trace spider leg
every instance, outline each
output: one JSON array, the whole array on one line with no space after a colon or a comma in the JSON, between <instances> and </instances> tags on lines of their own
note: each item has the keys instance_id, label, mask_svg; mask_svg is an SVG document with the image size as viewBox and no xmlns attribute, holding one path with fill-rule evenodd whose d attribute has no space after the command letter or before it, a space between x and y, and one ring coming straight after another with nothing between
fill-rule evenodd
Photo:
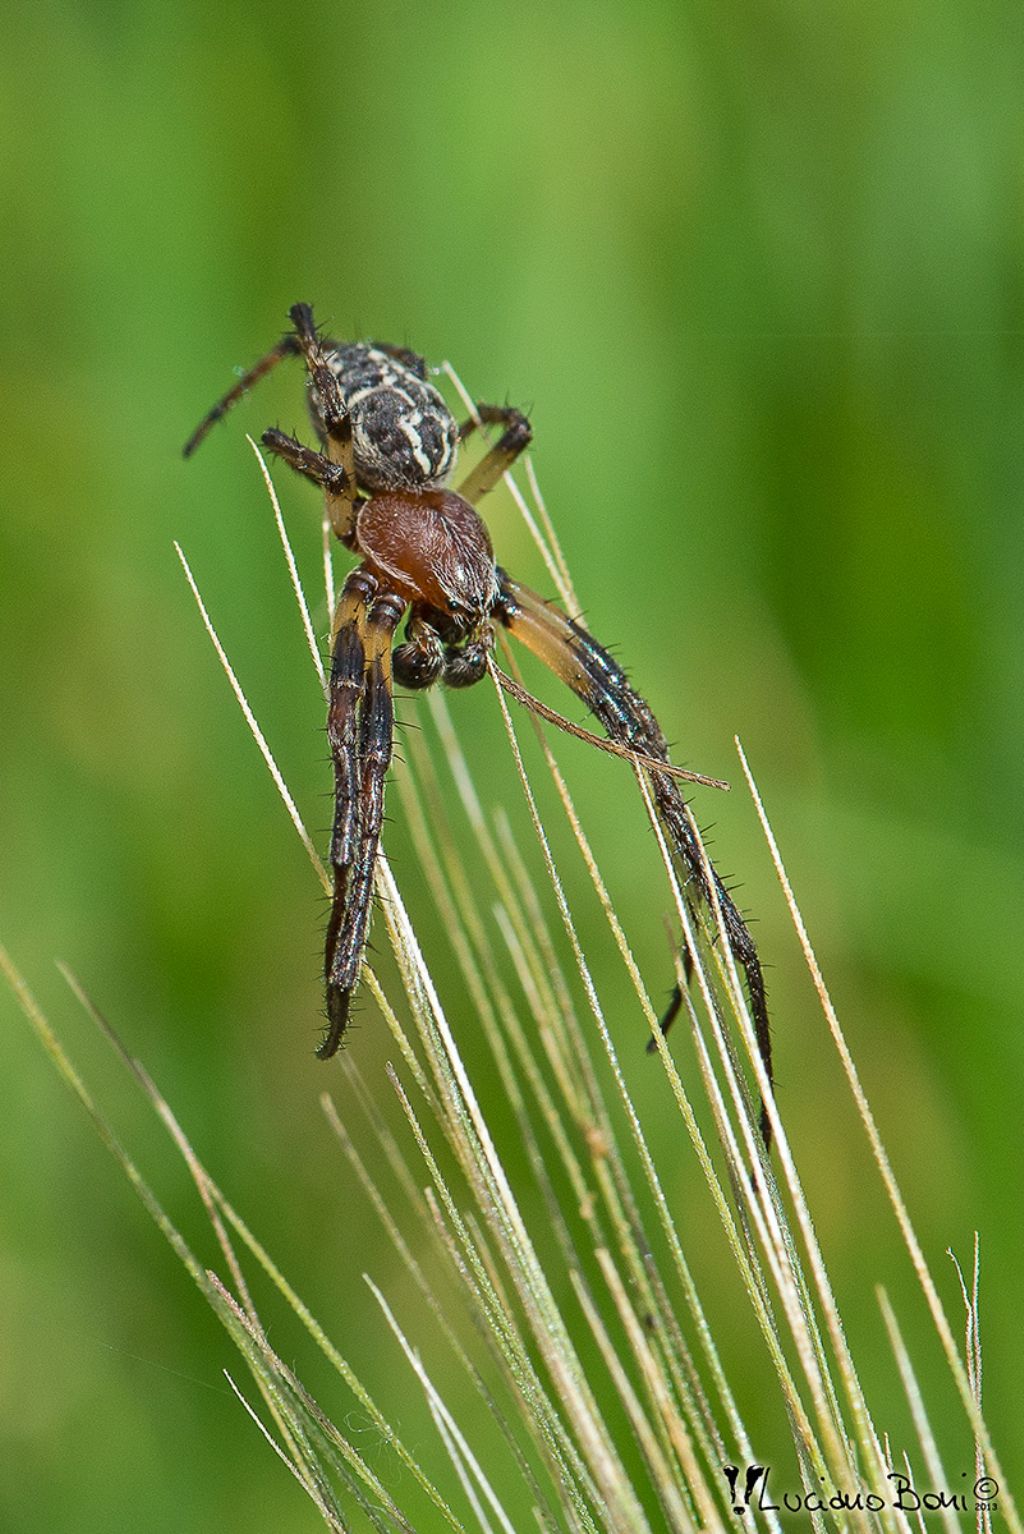
<instances>
[{"instance_id":1,"label":"spider leg","mask_svg":"<svg viewBox=\"0 0 1024 1534\"><path fill-rule=\"evenodd\" d=\"M220 399L204 417L183 448L183 456L188 457L193 453L213 426L262 378L268 373L284 358L299 353L299 342L295 335L287 334L243 375L232 389Z\"/></svg>"},{"instance_id":2,"label":"spider leg","mask_svg":"<svg viewBox=\"0 0 1024 1534\"><path fill-rule=\"evenodd\" d=\"M532 429L525 415L514 407L477 404L476 411L478 419L468 419L460 428L460 441L465 441L479 425L500 424L505 428L499 441L491 447L458 488L458 494L473 505L491 490L532 440Z\"/></svg>"},{"instance_id":3,"label":"spider leg","mask_svg":"<svg viewBox=\"0 0 1024 1534\"><path fill-rule=\"evenodd\" d=\"M649 758L668 762L668 746L650 706L632 687L621 668L587 631L550 604L499 569L500 595L493 614L580 698L614 740ZM758 1050L770 1085L774 1083L771 1039L763 975L757 950L748 928L716 871L707 864L676 781L667 773L650 770L649 776L657 812L685 874L685 885L692 888L706 906L717 900L728 945L746 980ZM674 996L661 1024L666 1031L681 1005L681 994ZM760 1126L766 1149L771 1144L771 1125L762 1102ZM684 949L683 962L687 978L692 968L692 956Z\"/></svg>"},{"instance_id":4,"label":"spider leg","mask_svg":"<svg viewBox=\"0 0 1024 1534\"><path fill-rule=\"evenodd\" d=\"M390 343L374 340L371 344L375 350L382 352L400 363L425 380L428 376L427 364L422 356L409 348L395 345Z\"/></svg>"},{"instance_id":5,"label":"spider leg","mask_svg":"<svg viewBox=\"0 0 1024 1534\"><path fill-rule=\"evenodd\" d=\"M405 607L404 600L388 590L373 596L377 582L365 570L354 572L365 583L360 593L353 593L353 618L343 614L334 650L345 649L344 673L339 676L339 722L342 731L336 763L337 804L332 853L336 883L324 954L328 1031L317 1053L324 1060L336 1052L348 1022L351 997L359 977L371 910L374 874L383 820L385 778L391 760L393 737L391 643ZM355 629L359 638L349 650L341 644L342 635ZM363 662L360 684L355 683L355 661ZM358 721L355 720L355 700L359 698ZM335 678L332 667L332 713Z\"/></svg>"},{"instance_id":6,"label":"spider leg","mask_svg":"<svg viewBox=\"0 0 1024 1534\"><path fill-rule=\"evenodd\" d=\"M333 884L332 902L326 935L325 974L327 993L328 1032L317 1052L321 1058L329 1058L336 1050L347 1022L347 995L343 1000L331 987L332 963L346 911L350 869L355 858L359 834L357 707L363 694L366 670L366 624L368 604L376 593L377 582L362 566L350 573L339 596L334 619L327 728L335 779L334 813L330 849Z\"/></svg>"},{"instance_id":7,"label":"spider leg","mask_svg":"<svg viewBox=\"0 0 1024 1534\"><path fill-rule=\"evenodd\" d=\"M662 1036L667 1036L682 1007L683 989L678 982L672 988L670 1000L659 1022L659 1026ZM688 945L684 942L682 952L682 963L685 980L689 985L694 969L693 956ZM657 1041L653 1037L648 1040L646 1048L648 1053L657 1053Z\"/></svg>"},{"instance_id":8,"label":"spider leg","mask_svg":"<svg viewBox=\"0 0 1024 1534\"><path fill-rule=\"evenodd\" d=\"M308 304L298 303L289 312L295 331L292 341L305 360L309 381L314 420L323 437L328 460L343 472L344 478L335 476L330 486L325 477L322 481L328 519L337 537L346 544L350 544L354 524L356 493L356 482L351 418L345 406L338 378L329 365L314 323L312 309ZM288 452L302 446L279 433L264 433L263 441L276 452L283 448L282 454L303 474L312 463L312 454L305 467L294 461Z\"/></svg>"},{"instance_id":9,"label":"spider leg","mask_svg":"<svg viewBox=\"0 0 1024 1534\"><path fill-rule=\"evenodd\" d=\"M264 430L261 436L261 443L277 456L281 458L296 472L321 487L324 493L330 525L342 542L348 547L353 547L353 501L348 474L342 465L335 463L321 451L309 447L275 428Z\"/></svg>"}]
</instances>

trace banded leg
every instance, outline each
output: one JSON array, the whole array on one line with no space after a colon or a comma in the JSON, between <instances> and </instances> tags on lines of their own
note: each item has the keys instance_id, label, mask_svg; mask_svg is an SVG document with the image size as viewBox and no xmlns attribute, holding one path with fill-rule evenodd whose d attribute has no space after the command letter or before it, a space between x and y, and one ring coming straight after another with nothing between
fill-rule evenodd
<instances>
[{"instance_id":1,"label":"banded leg","mask_svg":"<svg viewBox=\"0 0 1024 1534\"><path fill-rule=\"evenodd\" d=\"M569 687L596 717L613 740L655 760L668 762L668 746L650 706L631 686L621 668L583 627L499 569L501 596L494 615ZM676 781L669 774L651 770L649 776L657 811L684 874L684 886L709 907L717 899L728 945L746 980L758 1050L770 1085L774 1085L772 1049L763 973L754 940L717 872L705 860ZM661 1024L664 1032L680 1009L682 997L677 989ZM759 1127L766 1149L771 1145L771 1125L763 1102ZM692 956L684 949L683 964L688 979L692 965Z\"/></svg>"},{"instance_id":2,"label":"banded leg","mask_svg":"<svg viewBox=\"0 0 1024 1534\"><path fill-rule=\"evenodd\" d=\"M384 592L374 600L365 620L365 676L359 712L357 758L358 836L348 871L347 887L339 894L336 888L325 965L329 1030L319 1055L325 1059L335 1052L348 1021L351 996L358 981L372 905L373 881L383 821L385 782L393 747L393 716L391 644L406 603L394 593Z\"/></svg>"},{"instance_id":3,"label":"banded leg","mask_svg":"<svg viewBox=\"0 0 1024 1534\"><path fill-rule=\"evenodd\" d=\"M328 364L314 323L312 309L308 304L298 303L289 310L295 330L294 343L305 359L311 392L310 402L316 424L323 437L327 458L343 473L344 479L336 475L332 484L322 479L327 515L332 529L343 543L349 544L352 536L356 497L356 482L351 419L345 406L338 379ZM291 446L282 454L301 472L308 473L308 468L289 458L289 450L302 447L279 433L264 433L263 442L276 452L286 443Z\"/></svg>"},{"instance_id":4,"label":"banded leg","mask_svg":"<svg viewBox=\"0 0 1024 1534\"><path fill-rule=\"evenodd\" d=\"M513 407L477 404L477 414L480 425L499 424L505 428L499 441L490 449L458 488L458 494L473 505L491 490L524 450L528 447L532 439L532 429L526 416ZM477 421L471 418L460 427L460 441L465 441L477 428Z\"/></svg>"},{"instance_id":5,"label":"banded leg","mask_svg":"<svg viewBox=\"0 0 1024 1534\"><path fill-rule=\"evenodd\" d=\"M354 548L353 527L353 497L350 493L350 480L346 470L317 449L311 448L273 427L262 432L261 441L264 446L287 463L293 470L323 489L329 524L346 547Z\"/></svg>"},{"instance_id":6,"label":"banded leg","mask_svg":"<svg viewBox=\"0 0 1024 1534\"><path fill-rule=\"evenodd\" d=\"M261 379L268 373L285 357L299 354L299 340L294 334L287 334L239 379L236 385L216 403L199 424L183 448L183 456L187 458L193 453L213 426Z\"/></svg>"},{"instance_id":7,"label":"banded leg","mask_svg":"<svg viewBox=\"0 0 1024 1534\"><path fill-rule=\"evenodd\" d=\"M335 778L334 814L330 850L333 885L332 901L326 936L325 972L328 1031L316 1053L324 1060L336 1052L347 1022L348 997L341 998L331 983L332 966L347 907L350 870L357 854L359 838L359 778L357 709L364 690L366 671L366 631L368 606L377 591L377 581L363 566L349 573L339 597L334 618L327 729Z\"/></svg>"}]
</instances>

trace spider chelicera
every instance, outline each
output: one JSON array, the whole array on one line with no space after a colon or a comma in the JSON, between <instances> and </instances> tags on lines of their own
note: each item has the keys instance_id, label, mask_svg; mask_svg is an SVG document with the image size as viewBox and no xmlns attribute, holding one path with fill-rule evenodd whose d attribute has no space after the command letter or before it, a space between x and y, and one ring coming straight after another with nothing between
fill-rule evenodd
<instances>
[{"instance_id":1,"label":"spider chelicera","mask_svg":"<svg viewBox=\"0 0 1024 1534\"><path fill-rule=\"evenodd\" d=\"M565 682L600 722L613 745L645 766L660 819L681 871L688 899L709 906L716 897L730 950L746 979L757 1043L769 1082L774 1078L763 973L754 941L727 889L701 852L658 721L615 661L582 626L498 567L487 530L475 508L532 440L530 424L521 412L508 406L477 405L476 416L459 427L418 354L382 343L341 343L319 336L310 306L298 303L289 311L293 327L208 413L183 449L188 457L218 420L283 358L301 355L307 368L310 415L321 446L315 450L274 428L263 432L262 444L323 490L331 530L360 561L344 582L333 617L327 729L335 776L335 806L330 852L334 888L325 947L326 1032L317 1054L326 1060L336 1052L346 1030L367 936L393 734L393 681L411 689L470 686L486 676L498 626L509 631ZM479 425L499 426L502 433L454 492L447 488L460 447ZM678 984L661 1024L666 1031L682 1005ZM407 612L404 642L393 646L396 631ZM771 1128L762 1104L761 1129L767 1144ZM692 957L684 951L684 974L690 974Z\"/></svg>"}]
</instances>

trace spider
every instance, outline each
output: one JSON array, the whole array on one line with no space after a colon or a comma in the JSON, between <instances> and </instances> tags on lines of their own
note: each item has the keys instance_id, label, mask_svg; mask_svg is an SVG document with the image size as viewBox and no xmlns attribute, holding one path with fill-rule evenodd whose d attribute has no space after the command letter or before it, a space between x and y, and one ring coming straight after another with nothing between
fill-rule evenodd
<instances>
[{"instance_id":1,"label":"spider","mask_svg":"<svg viewBox=\"0 0 1024 1534\"><path fill-rule=\"evenodd\" d=\"M324 1060L336 1054L345 1033L366 943L393 736L393 681L416 691L440 682L461 689L486 676L499 627L515 636L562 680L600 722L609 740L587 737L637 761L647 771L657 812L679 864L690 903L717 904L728 945L745 978L759 1051L769 1083L774 1083L764 977L754 940L721 878L705 860L676 779L686 775L670 765L666 740L653 713L614 659L578 622L510 576L496 562L488 532L475 507L532 441L531 424L515 407L479 404L475 416L458 426L420 356L407 349L378 342L341 342L321 337L308 303L290 308L291 329L205 416L183 450L186 458L238 400L285 357L300 356L306 364L310 417L321 446L312 448L275 428L261 434L264 446L322 489L331 530L360 561L345 580L333 614L327 731L335 777L335 807L330 846L333 892L325 945L326 1032L316 1054ZM447 487L461 446L480 425L501 427L501 435L454 491ZM677 983L660 1026L665 1033L681 1008L682 989ZM769 1145L770 1123L762 1103L760 1131ZM682 971L688 980L694 960L684 947ZM393 643L407 613L403 641Z\"/></svg>"}]
</instances>

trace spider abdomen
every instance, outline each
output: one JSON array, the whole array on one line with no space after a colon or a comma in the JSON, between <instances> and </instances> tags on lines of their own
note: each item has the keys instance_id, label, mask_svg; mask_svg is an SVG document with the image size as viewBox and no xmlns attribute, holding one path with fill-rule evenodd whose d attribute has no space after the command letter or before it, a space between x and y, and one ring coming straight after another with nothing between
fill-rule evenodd
<instances>
[{"instance_id":1,"label":"spider abdomen","mask_svg":"<svg viewBox=\"0 0 1024 1534\"><path fill-rule=\"evenodd\" d=\"M456 423L441 394L427 379L425 363L410 352L397 355L374 344L325 344L325 360L338 380L345 408L351 419L353 452L358 482L370 490L422 489L442 486L454 467L459 435ZM310 389L311 412L317 429L323 434L323 411L315 386Z\"/></svg>"},{"instance_id":2,"label":"spider abdomen","mask_svg":"<svg viewBox=\"0 0 1024 1534\"><path fill-rule=\"evenodd\" d=\"M491 541L482 520L470 504L452 491L434 490L417 493L383 491L359 507L356 524L356 547L371 568L409 602L423 604L446 614L480 620L487 614L497 595L496 571Z\"/></svg>"}]
</instances>

